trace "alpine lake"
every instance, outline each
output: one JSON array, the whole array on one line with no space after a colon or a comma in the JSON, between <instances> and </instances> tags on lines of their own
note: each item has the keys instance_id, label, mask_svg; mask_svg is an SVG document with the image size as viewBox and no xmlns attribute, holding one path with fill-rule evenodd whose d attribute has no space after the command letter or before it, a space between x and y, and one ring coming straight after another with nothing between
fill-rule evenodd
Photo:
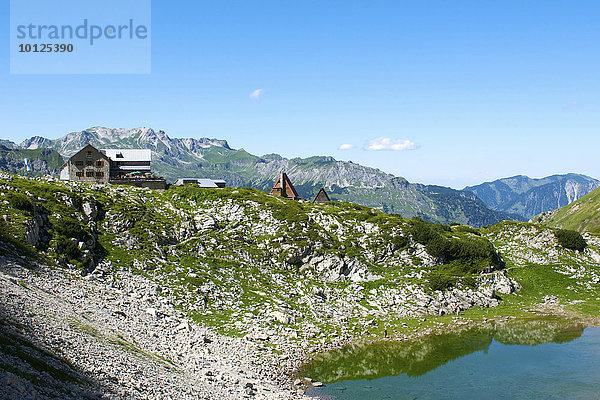
<instances>
[{"instance_id":1,"label":"alpine lake","mask_svg":"<svg viewBox=\"0 0 600 400\"><path fill-rule=\"evenodd\" d=\"M379 399L462 399L600 399L600 328L585 327L579 321L555 317L537 317L498 322L489 321L484 325L451 333L433 334L409 341L385 341L368 344L356 344L318 355L300 368L299 375L323 383L323 387L310 387L305 394L326 399L362 400Z\"/></svg>"}]
</instances>

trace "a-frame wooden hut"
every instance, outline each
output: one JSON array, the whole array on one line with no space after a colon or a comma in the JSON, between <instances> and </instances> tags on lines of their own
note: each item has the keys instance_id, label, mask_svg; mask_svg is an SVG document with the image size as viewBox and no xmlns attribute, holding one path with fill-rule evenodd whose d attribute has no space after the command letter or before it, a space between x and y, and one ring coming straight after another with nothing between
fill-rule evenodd
<instances>
[{"instance_id":1,"label":"a-frame wooden hut","mask_svg":"<svg viewBox=\"0 0 600 400\"><path fill-rule=\"evenodd\" d=\"M299 196L298 195L293 185L286 174L282 171L277 181L273 187L270 193L275 196L289 198L287 199L297 200Z\"/></svg>"},{"instance_id":2,"label":"a-frame wooden hut","mask_svg":"<svg viewBox=\"0 0 600 400\"><path fill-rule=\"evenodd\" d=\"M313 203L323 204L329 201L331 201L328 195L324 189L325 188L321 188L314 200Z\"/></svg>"}]
</instances>

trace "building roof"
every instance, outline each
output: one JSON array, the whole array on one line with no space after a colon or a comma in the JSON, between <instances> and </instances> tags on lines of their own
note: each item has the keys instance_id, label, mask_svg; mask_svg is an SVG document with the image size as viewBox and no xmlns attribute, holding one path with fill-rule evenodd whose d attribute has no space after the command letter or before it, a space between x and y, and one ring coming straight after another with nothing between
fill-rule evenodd
<instances>
[{"instance_id":1,"label":"building roof","mask_svg":"<svg viewBox=\"0 0 600 400\"><path fill-rule=\"evenodd\" d=\"M97 152L100 156L108 160L108 157L103 153L92 145L88 143L81 149L71 156L67 162L63 165L63 167L72 159L76 157L79 154L84 152L85 151L93 151Z\"/></svg>"},{"instance_id":2,"label":"building roof","mask_svg":"<svg viewBox=\"0 0 600 400\"><path fill-rule=\"evenodd\" d=\"M124 171L151 171L151 167L148 165L121 165L117 167L119 168L117 169ZM140 160L135 160L138 161Z\"/></svg>"},{"instance_id":3,"label":"building roof","mask_svg":"<svg viewBox=\"0 0 600 400\"><path fill-rule=\"evenodd\" d=\"M321 188L317 195L313 201L313 203L324 203L330 201L330 199L324 188Z\"/></svg>"},{"instance_id":4,"label":"building roof","mask_svg":"<svg viewBox=\"0 0 600 400\"><path fill-rule=\"evenodd\" d=\"M113 161L138 162L151 162L151 149L102 149L101 152L103 153Z\"/></svg>"},{"instance_id":5,"label":"building roof","mask_svg":"<svg viewBox=\"0 0 600 400\"><path fill-rule=\"evenodd\" d=\"M293 185L289 179L286 173L281 172L279 177L272 189L271 192L272 195L276 195L290 199L296 199L299 197Z\"/></svg>"},{"instance_id":6,"label":"building roof","mask_svg":"<svg viewBox=\"0 0 600 400\"><path fill-rule=\"evenodd\" d=\"M192 183L199 185L200 187L211 188L217 188L219 183L221 184L225 184L227 182L224 180L217 179L195 178L180 178L176 180L175 184L179 184Z\"/></svg>"}]
</instances>

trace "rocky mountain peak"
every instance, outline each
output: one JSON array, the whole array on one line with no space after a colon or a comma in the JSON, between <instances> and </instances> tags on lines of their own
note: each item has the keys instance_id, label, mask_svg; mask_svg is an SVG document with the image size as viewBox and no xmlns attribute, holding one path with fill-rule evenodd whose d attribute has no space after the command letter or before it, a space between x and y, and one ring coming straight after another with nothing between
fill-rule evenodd
<instances>
[{"instance_id":1,"label":"rocky mountain peak","mask_svg":"<svg viewBox=\"0 0 600 400\"><path fill-rule=\"evenodd\" d=\"M34 136L22 142L19 146L20 147L24 149L35 149L47 147L50 141L50 140L47 139L40 136Z\"/></svg>"}]
</instances>

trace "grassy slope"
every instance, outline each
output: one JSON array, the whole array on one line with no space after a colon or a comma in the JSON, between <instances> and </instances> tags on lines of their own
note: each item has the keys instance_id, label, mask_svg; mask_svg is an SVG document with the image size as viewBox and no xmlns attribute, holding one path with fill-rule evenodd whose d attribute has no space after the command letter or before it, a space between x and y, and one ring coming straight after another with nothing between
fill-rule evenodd
<instances>
[{"instance_id":1,"label":"grassy slope","mask_svg":"<svg viewBox=\"0 0 600 400\"><path fill-rule=\"evenodd\" d=\"M39 159L47 162L49 168L56 169L60 168L64 163L64 159L58 152L54 151L49 152L45 149L22 149L10 152L8 156L13 158L20 159L28 158L29 159Z\"/></svg>"},{"instance_id":2,"label":"grassy slope","mask_svg":"<svg viewBox=\"0 0 600 400\"><path fill-rule=\"evenodd\" d=\"M402 318L397 315L380 313L390 292L414 285L427 287L427 269L417 256L409 262L399 262L395 238L407 237L410 221L397 216L345 202L317 205L281 200L252 189L203 190L191 187L181 187L161 193L141 189L108 187L99 192L88 186L47 183L15 178L10 182L1 180L0 215L6 215L9 222L0 222L1 241L34 253L38 251L23 243L25 224L32 217L29 212L13 208L8 198L15 191L26 193L49 211L49 224L59 226L59 219L69 218L76 221L83 236L98 231L98 241L94 255L109 261L116 279L120 269L129 269L159 282L178 307L186 311L198 321L214 326L227 334L245 334L248 320L256 318L262 326L288 333L307 326L315 327L316 335L306 339L327 341L330 335L344 332L371 337L381 336L385 325L392 336L456 323L456 316L429 316L425 318ZM471 309L462 313L462 317L476 320L501 315L526 315L549 295L556 296L567 311L592 316L597 315L600 307L598 287L600 268L589 253L583 254L556 248L551 229L523 223L502 223L476 232L492 241L505 259L510 274L524 286L519 293L503 297L502 305L493 309ZM315 271L299 269L298 259L307 248L317 249L316 254L354 258L383 278L353 286L350 281L326 282ZM332 306L343 307L356 301L355 293L362 293L358 302L364 311L355 313L341 325L332 323L308 294L320 292L326 297L336 299ZM80 210L81 202L93 196L102 210L103 218L96 224L87 223ZM218 228L193 232L184 239L181 232L190 229L194 216L210 215L216 215ZM57 233L51 228L47 251L40 256L81 265L75 261L70 261L56 251ZM293 317L291 323L284 326L268 318L268 313L282 308ZM455 228L443 234L461 240L476 239L477 235ZM591 251L600 252L598 239L592 237L589 241ZM125 227L121 232L113 228L119 224Z\"/></svg>"},{"instance_id":3,"label":"grassy slope","mask_svg":"<svg viewBox=\"0 0 600 400\"><path fill-rule=\"evenodd\" d=\"M544 215L536 217L536 219L540 220L547 225L560 228L576 230L580 232L587 232L600 234L600 189L596 189L585 196L551 214L549 219L544 218Z\"/></svg>"},{"instance_id":4,"label":"grassy slope","mask_svg":"<svg viewBox=\"0 0 600 400\"><path fill-rule=\"evenodd\" d=\"M3 146L0 146L0 157L21 161L22 160L27 159L31 161L38 160L45 162L50 170L57 170L65 163L63 158L56 150L42 149L9 149Z\"/></svg>"}]
</instances>

